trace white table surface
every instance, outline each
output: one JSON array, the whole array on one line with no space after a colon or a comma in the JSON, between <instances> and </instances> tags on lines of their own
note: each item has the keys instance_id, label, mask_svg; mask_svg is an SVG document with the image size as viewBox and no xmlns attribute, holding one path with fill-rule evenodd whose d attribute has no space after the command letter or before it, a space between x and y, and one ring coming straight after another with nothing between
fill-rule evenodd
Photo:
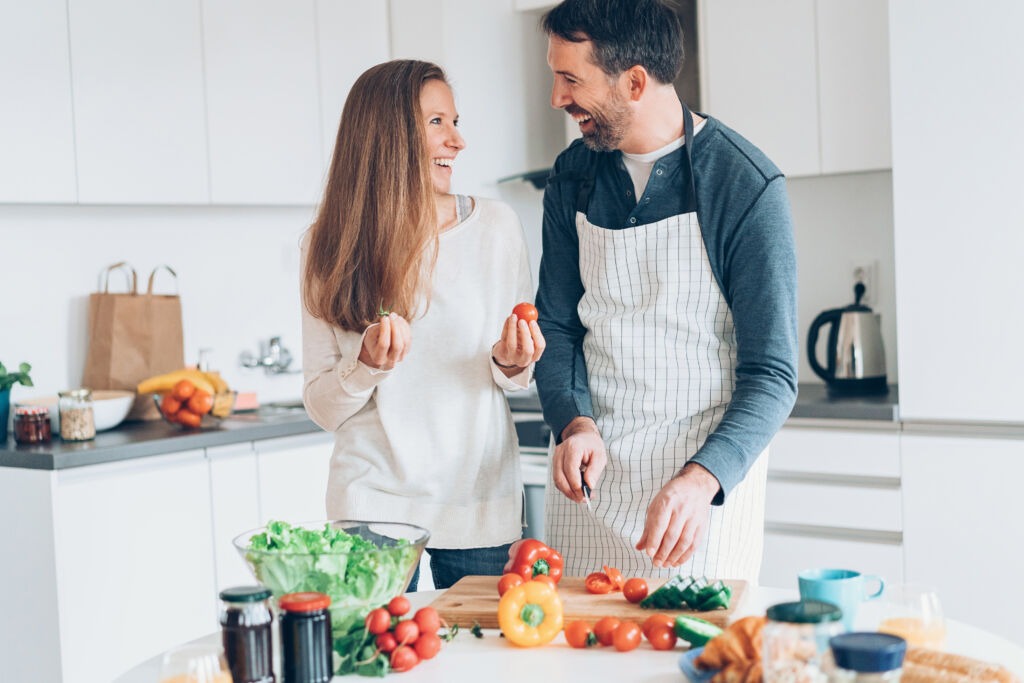
<instances>
[{"instance_id":1,"label":"white table surface","mask_svg":"<svg viewBox=\"0 0 1024 683\"><path fill-rule=\"evenodd\" d=\"M645 683L679 682L685 679L678 666L678 660L685 651L679 646L673 651L654 651L646 641L636 650L622 654L610 647L597 647L581 650L571 649L560 635L547 646L527 649L515 647L499 636L497 630L485 629L483 638L478 639L463 629L453 641L444 645L439 655L401 674L401 683L432 682L450 682L522 683L526 681L641 681ZM1024 681L1024 648L978 628L948 619L946 650L1004 665ZM763 614L768 605L798 599L797 591L771 588L750 588L736 611L736 618L750 614ZM113 683L154 683L158 681L161 656L156 656L124 674ZM874 630L880 615L880 604L868 602L862 607L857 619L857 629ZM431 603L442 591L408 593L413 610ZM333 682L368 680L363 676L334 677ZM220 633L214 633L199 640L203 642L219 643Z\"/></svg>"}]
</instances>

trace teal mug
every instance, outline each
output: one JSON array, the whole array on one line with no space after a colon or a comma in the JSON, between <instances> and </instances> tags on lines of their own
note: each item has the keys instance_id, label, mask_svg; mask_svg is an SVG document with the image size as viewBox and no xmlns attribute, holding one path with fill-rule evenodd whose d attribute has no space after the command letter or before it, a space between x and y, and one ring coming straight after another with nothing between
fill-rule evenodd
<instances>
[{"instance_id":1,"label":"teal mug","mask_svg":"<svg viewBox=\"0 0 1024 683\"><path fill-rule=\"evenodd\" d=\"M852 570L840 569L810 569L799 572L798 579L801 600L817 600L834 604L842 610L844 627L849 631L853 630L857 611L861 602L880 597L884 590L884 580L877 575L865 574ZM869 591L870 582L877 582L877 587Z\"/></svg>"}]
</instances>

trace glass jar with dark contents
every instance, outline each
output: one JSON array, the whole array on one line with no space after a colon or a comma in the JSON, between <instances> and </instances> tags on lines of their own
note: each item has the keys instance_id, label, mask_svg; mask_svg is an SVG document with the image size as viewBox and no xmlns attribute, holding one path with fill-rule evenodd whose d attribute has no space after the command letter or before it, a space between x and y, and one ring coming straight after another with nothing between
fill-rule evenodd
<instances>
[{"instance_id":1,"label":"glass jar with dark contents","mask_svg":"<svg viewBox=\"0 0 1024 683\"><path fill-rule=\"evenodd\" d=\"M52 437L48 407L42 406L17 406L15 410L14 423L13 422L15 441L19 444L28 445L50 442Z\"/></svg>"},{"instance_id":2,"label":"glass jar with dark contents","mask_svg":"<svg viewBox=\"0 0 1024 683\"><path fill-rule=\"evenodd\" d=\"M316 592L300 592L283 595L279 600L281 644L281 683L329 683L332 677L332 648L331 621L328 609L331 602L330 596Z\"/></svg>"},{"instance_id":3,"label":"glass jar with dark contents","mask_svg":"<svg viewBox=\"0 0 1024 683\"><path fill-rule=\"evenodd\" d=\"M269 603L271 591L262 586L244 586L225 589L219 595L222 602L220 617L222 632L223 647L234 683L274 683L272 644L272 615Z\"/></svg>"}]
</instances>

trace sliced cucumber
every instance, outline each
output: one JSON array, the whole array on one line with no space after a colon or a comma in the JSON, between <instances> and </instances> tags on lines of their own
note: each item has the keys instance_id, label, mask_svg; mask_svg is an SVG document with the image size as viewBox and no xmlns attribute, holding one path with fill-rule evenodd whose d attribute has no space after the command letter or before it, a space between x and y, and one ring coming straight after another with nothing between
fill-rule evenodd
<instances>
[{"instance_id":1,"label":"sliced cucumber","mask_svg":"<svg viewBox=\"0 0 1024 683\"><path fill-rule=\"evenodd\" d=\"M678 637L688 642L694 647L700 647L704 645L713 638L721 634L724 630L710 622L696 617L686 616L677 616L675 622L675 632Z\"/></svg>"}]
</instances>

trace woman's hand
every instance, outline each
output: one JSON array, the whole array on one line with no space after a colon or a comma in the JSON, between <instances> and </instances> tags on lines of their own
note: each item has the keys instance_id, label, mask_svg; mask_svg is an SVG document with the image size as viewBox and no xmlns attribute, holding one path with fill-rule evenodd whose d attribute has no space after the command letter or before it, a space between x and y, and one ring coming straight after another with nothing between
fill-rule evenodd
<instances>
[{"instance_id":1,"label":"woman's hand","mask_svg":"<svg viewBox=\"0 0 1024 683\"><path fill-rule=\"evenodd\" d=\"M409 323L402 317L393 312L380 318L379 322L369 326L364 335L363 344L358 357L359 361L368 366L383 371L387 371L393 369L397 363L404 359L411 345L411 329Z\"/></svg>"},{"instance_id":2,"label":"woman's hand","mask_svg":"<svg viewBox=\"0 0 1024 683\"><path fill-rule=\"evenodd\" d=\"M501 339L492 346L492 356L506 376L512 376L518 373L541 357L546 346L545 340L536 321L525 322L513 314L508 317L504 324Z\"/></svg>"}]
</instances>

